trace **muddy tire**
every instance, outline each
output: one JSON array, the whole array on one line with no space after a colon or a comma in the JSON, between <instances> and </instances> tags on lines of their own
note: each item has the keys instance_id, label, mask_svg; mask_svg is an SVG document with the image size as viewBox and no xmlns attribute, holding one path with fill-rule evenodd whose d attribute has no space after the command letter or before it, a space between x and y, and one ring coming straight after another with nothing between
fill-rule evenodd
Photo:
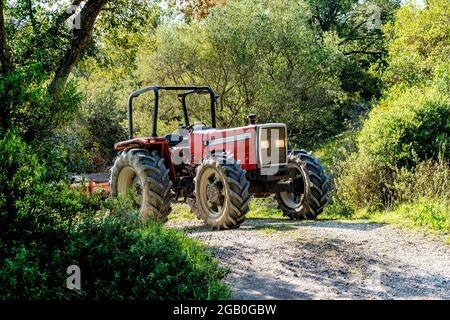
<instances>
[{"instance_id":1,"label":"muddy tire","mask_svg":"<svg viewBox=\"0 0 450 320\"><path fill-rule=\"evenodd\" d=\"M140 217L144 222L150 219L154 221L166 222L171 209L170 204L172 197L171 186L172 188L172 182L169 177L169 171L164 162L157 151L151 151L144 149L129 149L121 152L115 160L111 173L111 178L110 183L112 196L122 196L128 201L134 202L140 209Z\"/></svg>"},{"instance_id":2,"label":"muddy tire","mask_svg":"<svg viewBox=\"0 0 450 320\"><path fill-rule=\"evenodd\" d=\"M297 169L298 175L294 182L294 187L297 192L280 192L275 195L278 203L278 208L282 210L284 215L292 219L302 220L309 219L314 219L322 212L329 201L330 184L327 176L324 171L324 167L320 164L319 159L304 150L290 151L288 158L288 166Z\"/></svg>"},{"instance_id":3,"label":"muddy tire","mask_svg":"<svg viewBox=\"0 0 450 320\"><path fill-rule=\"evenodd\" d=\"M251 196L248 190L250 184L246 178L245 170L241 169L240 164L234 160L231 156L221 155L216 155L213 157L207 157L197 169L195 180L195 202L191 201L190 206L192 211L199 219L204 220L206 224L216 229L230 229L239 227L244 222L246 213L249 211L249 204Z\"/></svg>"}]
</instances>

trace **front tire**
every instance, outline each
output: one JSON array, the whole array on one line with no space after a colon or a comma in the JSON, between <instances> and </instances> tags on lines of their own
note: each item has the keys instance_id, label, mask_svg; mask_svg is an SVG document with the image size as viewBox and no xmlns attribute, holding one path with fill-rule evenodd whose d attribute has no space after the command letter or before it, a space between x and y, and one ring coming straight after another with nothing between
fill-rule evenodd
<instances>
[{"instance_id":1,"label":"front tire","mask_svg":"<svg viewBox=\"0 0 450 320\"><path fill-rule=\"evenodd\" d=\"M160 157L157 151L152 151L145 149L131 149L120 152L114 163L112 170L110 183L112 196L123 196L127 200L139 206L141 220L145 222L150 218L154 221L166 222L171 209L170 204L172 197L171 189L172 183L169 177L169 171L164 162L164 158Z\"/></svg>"},{"instance_id":2,"label":"front tire","mask_svg":"<svg viewBox=\"0 0 450 320\"><path fill-rule=\"evenodd\" d=\"M293 180L295 192L280 192L275 195L277 200L279 209L283 210L283 214L291 219L303 220L308 219L314 219L322 212L329 201L329 197L330 187L328 178L324 171L324 167L320 164L319 159L315 157L303 150L291 151L288 158L288 167L297 169L297 177Z\"/></svg>"},{"instance_id":3,"label":"front tire","mask_svg":"<svg viewBox=\"0 0 450 320\"><path fill-rule=\"evenodd\" d=\"M196 214L198 218L204 220L206 224L216 229L230 229L239 227L245 221L245 215L249 210L249 204L251 196L248 190L250 184L247 180L245 174L245 170L242 170L238 162L231 157L224 154L209 157L204 160L202 164L198 167L195 179L195 203L191 205L191 210Z\"/></svg>"}]
</instances>

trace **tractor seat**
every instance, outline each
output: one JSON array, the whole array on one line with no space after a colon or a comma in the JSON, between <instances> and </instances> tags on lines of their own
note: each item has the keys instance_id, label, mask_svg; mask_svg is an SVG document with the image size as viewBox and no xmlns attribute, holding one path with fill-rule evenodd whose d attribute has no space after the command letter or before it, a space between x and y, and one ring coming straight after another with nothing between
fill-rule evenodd
<instances>
[{"instance_id":1,"label":"tractor seat","mask_svg":"<svg viewBox=\"0 0 450 320\"><path fill-rule=\"evenodd\" d=\"M163 137L167 140L170 147L178 146L182 146L180 144L185 140L183 136L178 134L168 134ZM187 143L187 138L186 141Z\"/></svg>"}]
</instances>

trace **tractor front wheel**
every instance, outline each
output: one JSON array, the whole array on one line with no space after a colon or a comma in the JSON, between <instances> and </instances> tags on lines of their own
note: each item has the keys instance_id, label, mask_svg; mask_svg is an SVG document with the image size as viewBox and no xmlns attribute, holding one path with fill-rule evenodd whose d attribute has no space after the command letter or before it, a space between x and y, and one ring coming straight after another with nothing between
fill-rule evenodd
<instances>
[{"instance_id":1,"label":"tractor front wheel","mask_svg":"<svg viewBox=\"0 0 450 320\"><path fill-rule=\"evenodd\" d=\"M203 162L197 169L195 180L195 203L191 206L191 210L208 225L218 229L229 229L239 227L245 219L245 215L249 209L248 205L250 201L251 196L248 190L250 183L246 180L245 171L241 169L239 163L230 156L224 155L217 155L206 158Z\"/></svg>"},{"instance_id":2,"label":"tractor front wheel","mask_svg":"<svg viewBox=\"0 0 450 320\"><path fill-rule=\"evenodd\" d=\"M169 213L171 209L170 204L172 196L171 190L172 182L169 177L169 171L164 163L164 158L160 157L157 151L152 151L145 149L129 149L121 152L115 160L111 173L111 178L110 183L112 196L121 196L137 207L139 207L141 220L146 221L150 218L154 221L166 222Z\"/></svg>"},{"instance_id":3,"label":"tractor front wheel","mask_svg":"<svg viewBox=\"0 0 450 320\"><path fill-rule=\"evenodd\" d=\"M330 187L327 175L324 173L324 169L317 158L303 150L293 151L289 154L288 162L288 166L295 169L297 173L296 177L292 180L294 192L280 192L276 194L276 199L278 203L278 207L283 211L283 214L291 219L305 220L306 219L315 219L323 210L326 205L329 201L329 195Z\"/></svg>"}]
</instances>

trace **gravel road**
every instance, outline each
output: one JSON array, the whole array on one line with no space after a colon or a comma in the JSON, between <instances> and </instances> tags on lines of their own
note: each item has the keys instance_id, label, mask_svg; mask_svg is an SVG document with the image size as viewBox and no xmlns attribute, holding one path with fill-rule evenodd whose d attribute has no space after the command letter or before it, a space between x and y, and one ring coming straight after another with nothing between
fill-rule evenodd
<instances>
[{"instance_id":1,"label":"gravel road","mask_svg":"<svg viewBox=\"0 0 450 320\"><path fill-rule=\"evenodd\" d=\"M396 227L392 225L372 223L365 221L343 221L327 220L308 222L301 222L277 219L248 219L239 229L227 231L212 231L197 220L185 220L169 221L167 226L185 231L189 236L207 244L215 255L230 271L226 280L232 286L234 299L450 299L450 246L442 241L415 231Z\"/></svg>"}]
</instances>

